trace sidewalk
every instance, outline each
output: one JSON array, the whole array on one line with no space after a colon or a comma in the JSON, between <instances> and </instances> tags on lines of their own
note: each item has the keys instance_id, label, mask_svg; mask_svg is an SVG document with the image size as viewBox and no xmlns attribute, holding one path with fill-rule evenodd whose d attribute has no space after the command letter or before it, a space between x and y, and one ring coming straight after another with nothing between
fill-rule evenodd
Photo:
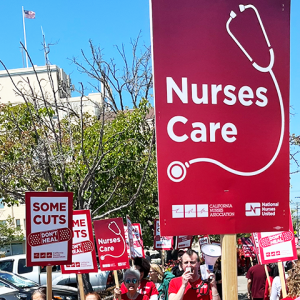
<instances>
[{"instance_id":1,"label":"sidewalk","mask_svg":"<svg viewBox=\"0 0 300 300\"><path fill-rule=\"evenodd\" d=\"M239 276L238 277L238 300L244 300L248 299L247 296L247 278L243 275Z\"/></svg>"}]
</instances>

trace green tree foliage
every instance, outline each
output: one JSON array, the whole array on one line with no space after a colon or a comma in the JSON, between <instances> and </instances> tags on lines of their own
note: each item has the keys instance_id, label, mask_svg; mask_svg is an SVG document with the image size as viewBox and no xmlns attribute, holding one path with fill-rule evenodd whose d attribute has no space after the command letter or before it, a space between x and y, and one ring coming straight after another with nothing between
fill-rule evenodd
<instances>
[{"instance_id":1,"label":"green tree foliage","mask_svg":"<svg viewBox=\"0 0 300 300\"><path fill-rule=\"evenodd\" d=\"M0 248L1 248L5 245L15 242L21 242L24 240L24 236L22 231L21 228L16 227L14 218L10 216L9 215L6 221L1 221L0 224Z\"/></svg>"},{"instance_id":2,"label":"green tree foliage","mask_svg":"<svg viewBox=\"0 0 300 300\"><path fill-rule=\"evenodd\" d=\"M52 83L52 94L44 93L41 83L38 90L25 77L22 88L12 80L16 92L23 100L22 104L15 105L9 104L0 106L0 196L6 204L23 203L25 191L44 191L50 186L55 191L72 191L74 195L74 209L91 209L93 221L106 217L124 217L129 214L133 222L142 222L143 234L146 243L153 245L153 234L148 223L158 216L155 149L154 118L153 110L148 100L152 86L151 68L149 66L150 52L148 48L140 54L137 53L137 40L132 43L133 54L131 64L127 61L124 48L119 52L124 60L124 69L120 74L113 60L104 61L100 50L90 43L92 57L89 61L83 52L84 62L80 63L74 60L80 71L86 74L94 80L92 84L101 95L101 102L97 103L99 113L95 117L84 112L84 99L89 98L85 94L85 88L80 83L80 103L75 110L69 98L59 99L59 92ZM49 83L54 81L49 67L48 72ZM38 82L39 78L32 62L31 63ZM128 109L124 103L131 103L132 109ZM63 83L59 83L59 90L64 89Z\"/></svg>"}]
</instances>

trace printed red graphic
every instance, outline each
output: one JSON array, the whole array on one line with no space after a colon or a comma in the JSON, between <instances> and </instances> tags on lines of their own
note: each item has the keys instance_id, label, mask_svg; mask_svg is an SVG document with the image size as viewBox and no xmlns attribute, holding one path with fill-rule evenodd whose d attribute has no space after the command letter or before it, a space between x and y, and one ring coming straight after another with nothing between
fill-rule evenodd
<instances>
[{"instance_id":1,"label":"printed red graphic","mask_svg":"<svg viewBox=\"0 0 300 300\"><path fill-rule=\"evenodd\" d=\"M48 231L36 233L33 233L29 234L28 239L28 244L31 246L38 246L46 244L58 243L59 242L68 241L72 239L72 233L70 229L68 228L63 228L61 229Z\"/></svg>"},{"instance_id":2,"label":"printed red graphic","mask_svg":"<svg viewBox=\"0 0 300 300\"><path fill-rule=\"evenodd\" d=\"M94 246L92 242L90 241L85 241L83 242L77 243L72 245L72 255L80 254L83 253L90 252L94 250Z\"/></svg>"},{"instance_id":3,"label":"printed red graphic","mask_svg":"<svg viewBox=\"0 0 300 300\"><path fill-rule=\"evenodd\" d=\"M267 237L265 237L260 240L260 244L263 248L267 247L281 243L290 241L292 240L294 236L292 232L288 231L289 232L284 232L280 233Z\"/></svg>"}]
</instances>

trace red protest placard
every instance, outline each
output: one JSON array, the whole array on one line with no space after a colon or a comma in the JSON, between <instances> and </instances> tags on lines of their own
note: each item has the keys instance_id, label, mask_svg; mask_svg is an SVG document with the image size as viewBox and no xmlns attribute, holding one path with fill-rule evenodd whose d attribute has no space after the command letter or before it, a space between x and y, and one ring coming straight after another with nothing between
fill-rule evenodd
<instances>
[{"instance_id":1,"label":"red protest placard","mask_svg":"<svg viewBox=\"0 0 300 300\"><path fill-rule=\"evenodd\" d=\"M124 226L122 218L114 218L112 219L108 219L96 221L93 222L97 247L98 249L98 255L101 271L112 270L125 269L130 267L127 253L126 248L126 241L124 231Z\"/></svg>"},{"instance_id":2,"label":"red protest placard","mask_svg":"<svg viewBox=\"0 0 300 300\"><path fill-rule=\"evenodd\" d=\"M297 258L297 252L295 243L295 239L293 230L292 220L290 216L290 227L289 231L281 232L265 232L257 233L258 245L259 245L258 249L262 265L265 264L283 261L296 260Z\"/></svg>"},{"instance_id":3,"label":"red protest placard","mask_svg":"<svg viewBox=\"0 0 300 300\"><path fill-rule=\"evenodd\" d=\"M138 223L133 223L132 226L134 253L135 257L145 257L143 242L142 237L141 225ZM126 241L128 241L128 233L127 226L124 226L124 229ZM129 259L131 257L128 242L127 244L127 251Z\"/></svg>"},{"instance_id":4,"label":"red protest placard","mask_svg":"<svg viewBox=\"0 0 300 300\"><path fill-rule=\"evenodd\" d=\"M160 225L159 220L155 219L154 222L154 250L169 250L173 249L173 236L161 236L160 233Z\"/></svg>"},{"instance_id":5,"label":"red protest placard","mask_svg":"<svg viewBox=\"0 0 300 300\"><path fill-rule=\"evenodd\" d=\"M73 193L69 192L25 192L26 216L26 266L54 265L57 264L71 263L72 259L72 217Z\"/></svg>"},{"instance_id":6,"label":"red protest placard","mask_svg":"<svg viewBox=\"0 0 300 300\"><path fill-rule=\"evenodd\" d=\"M161 235L209 234L228 234L244 232L279 231L288 230L288 219L285 214L289 209L289 95L290 0L254 0L248 5L242 5L239 0L220 1L216 0L205 1L193 0L188 1L174 0L151 0L153 50L154 86L155 97L159 202L159 208L161 224ZM272 185L272 189L265 188Z\"/></svg>"},{"instance_id":7,"label":"red protest placard","mask_svg":"<svg viewBox=\"0 0 300 300\"><path fill-rule=\"evenodd\" d=\"M130 255L130 259L131 257L132 259L136 257L135 254L134 246L133 235L133 230L132 223L129 217L130 216L126 216L127 230L127 239L129 243L128 244L129 251Z\"/></svg>"},{"instance_id":8,"label":"red protest placard","mask_svg":"<svg viewBox=\"0 0 300 300\"><path fill-rule=\"evenodd\" d=\"M242 238L240 239L242 244L243 255L246 257L256 257L255 250L253 243L251 238Z\"/></svg>"},{"instance_id":9,"label":"red protest placard","mask_svg":"<svg viewBox=\"0 0 300 300\"><path fill-rule=\"evenodd\" d=\"M72 263L69 265L62 265L61 268L63 274L68 274L73 273L80 274L93 272L97 272L98 270L95 251L90 210L78 210L73 212L73 228L72 251Z\"/></svg>"},{"instance_id":10,"label":"red protest placard","mask_svg":"<svg viewBox=\"0 0 300 300\"><path fill-rule=\"evenodd\" d=\"M209 235L200 235L198 236L200 248L204 245L209 244L210 244L210 240Z\"/></svg>"},{"instance_id":11,"label":"red protest placard","mask_svg":"<svg viewBox=\"0 0 300 300\"><path fill-rule=\"evenodd\" d=\"M176 239L175 249L176 249L191 248L192 244L193 236L191 235L187 235L189 236L177 236Z\"/></svg>"}]
</instances>

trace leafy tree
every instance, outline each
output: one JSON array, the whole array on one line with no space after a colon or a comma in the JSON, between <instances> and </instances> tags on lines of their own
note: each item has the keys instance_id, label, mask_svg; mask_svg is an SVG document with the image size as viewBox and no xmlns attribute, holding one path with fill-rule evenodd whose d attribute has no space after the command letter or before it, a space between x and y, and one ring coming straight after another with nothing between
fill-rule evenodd
<instances>
[{"instance_id":1,"label":"leafy tree","mask_svg":"<svg viewBox=\"0 0 300 300\"><path fill-rule=\"evenodd\" d=\"M21 228L16 227L14 218L10 216L5 220L7 221L1 221L0 224L0 248L4 247L5 245L10 244L14 242L22 242L24 239L24 235Z\"/></svg>"},{"instance_id":2,"label":"leafy tree","mask_svg":"<svg viewBox=\"0 0 300 300\"><path fill-rule=\"evenodd\" d=\"M60 99L59 93L65 89L63 82L59 82L59 90L55 88L51 71L48 65L48 80L51 86L52 93L45 93L34 65L29 57L38 85L37 89L28 78L23 78L23 85L16 84L11 76L15 93L23 98L23 103L16 105L9 104L0 106L0 196L7 205L23 202L25 191L42 191L50 187L55 191L72 191L74 195L74 209L91 209L93 221L102 218L130 215L133 222L141 222L145 240L152 244L152 232L147 223L158 215L157 201L154 120L153 109L148 101L151 97L152 79L150 64L150 52L148 48L143 48L143 52L138 53L138 40L132 43L132 60L130 64L125 55L124 46L119 52L124 61L124 69L120 72L113 60L105 61L100 50L90 42L92 58L90 59L83 53L84 63L73 60L80 70L92 78L91 84L102 96L101 102L96 103L99 113L96 117L84 112L83 99L88 97L83 84L79 84L80 102L78 108L74 108L69 98ZM131 103L132 109L128 109L124 103ZM87 291L91 288L87 285Z\"/></svg>"}]
</instances>

